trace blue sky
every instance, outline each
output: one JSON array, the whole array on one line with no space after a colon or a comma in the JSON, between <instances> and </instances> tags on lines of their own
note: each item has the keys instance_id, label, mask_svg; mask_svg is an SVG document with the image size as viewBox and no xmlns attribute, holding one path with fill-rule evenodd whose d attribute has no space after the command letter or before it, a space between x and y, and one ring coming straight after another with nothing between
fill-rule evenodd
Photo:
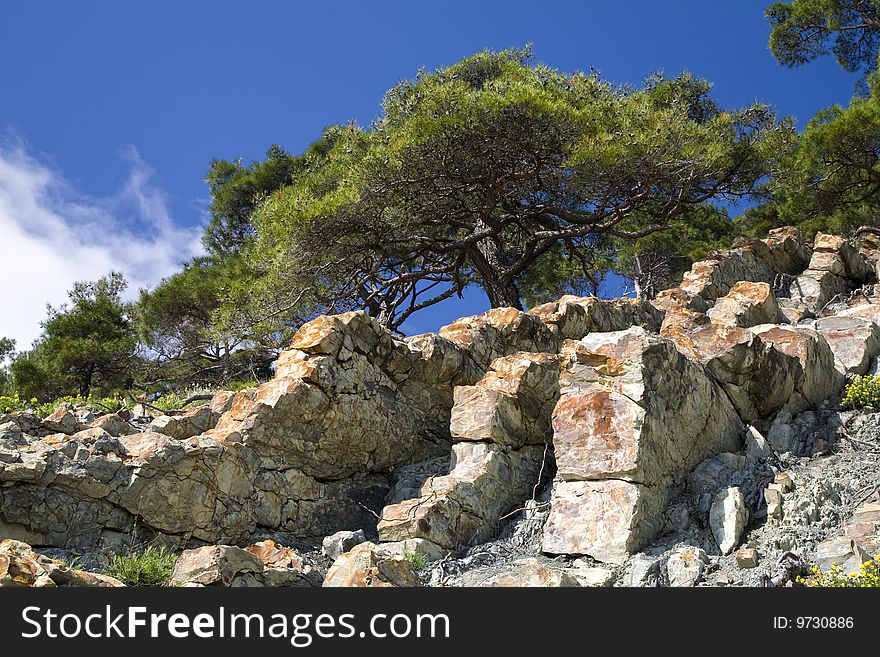
<instances>
[{"instance_id":1,"label":"blue sky","mask_svg":"<svg viewBox=\"0 0 880 657\"><path fill-rule=\"evenodd\" d=\"M595 67L610 81L636 83L657 69L672 75L686 69L715 83L715 96L724 106L742 106L761 99L804 124L819 108L849 101L855 80L828 58L791 70L777 64L767 48L768 28L762 16L768 0L709 2L693 0L570 1L400 2L187 1L167 2L4 0L0 4L0 275L6 288L16 280L0 315L0 335L16 337L23 348L37 335L46 302L60 303L73 280L95 278L110 268L123 269L137 288L151 285L199 250L197 240L210 198L203 180L211 158L261 158L269 144L278 143L293 153L303 150L328 125L352 119L364 125L377 115L384 90L420 69L447 65L475 51L533 44L536 59L565 71ZM457 316L485 310L487 303L479 292L415 316L410 331L431 330Z\"/></svg>"}]
</instances>

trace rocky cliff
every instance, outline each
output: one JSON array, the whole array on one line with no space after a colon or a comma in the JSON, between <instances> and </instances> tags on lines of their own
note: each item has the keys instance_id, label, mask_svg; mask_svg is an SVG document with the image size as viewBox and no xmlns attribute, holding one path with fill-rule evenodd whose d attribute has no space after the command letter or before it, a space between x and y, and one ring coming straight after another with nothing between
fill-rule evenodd
<instances>
[{"instance_id":1,"label":"rocky cliff","mask_svg":"<svg viewBox=\"0 0 880 657\"><path fill-rule=\"evenodd\" d=\"M0 539L0 582L11 581L10 564L32 563L34 575L16 582L66 583L25 542L47 554L79 554L96 562L137 545L158 544L184 553L174 574L179 583L257 585L342 585L566 585L740 583L783 582L807 560L853 560L880 547L873 417L836 411L846 377L874 369L880 349L880 300L874 293L880 259L880 238L869 230L857 244L821 233L810 246L794 228L780 228L763 240L745 240L694 265L680 285L652 301L566 297L524 312L503 308L459 320L435 333L399 339L362 312L319 318L303 326L278 361L273 381L240 393L219 392L209 404L179 415L143 418L63 407L46 419L23 413L0 416Z\"/></svg>"}]
</instances>

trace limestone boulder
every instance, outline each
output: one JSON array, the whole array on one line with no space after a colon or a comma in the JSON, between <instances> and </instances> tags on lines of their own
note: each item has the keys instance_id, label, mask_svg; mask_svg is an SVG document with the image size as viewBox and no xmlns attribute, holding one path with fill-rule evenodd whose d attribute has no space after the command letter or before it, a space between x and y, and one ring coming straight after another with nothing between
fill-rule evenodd
<instances>
[{"instance_id":1,"label":"limestone boulder","mask_svg":"<svg viewBox=\"0 0 880 657\"><path fill-rule=\"evenodd\" d=\"M237 547L225 545L215 545L183 551L177 560L170 581L172 585L196 584L205 585L230 586L236 576L242 573L262 573L264 569L264 562L256 555Z\"/></svg>"},{"instance_id":2,"label":"limestone boulder","mask_svg":"<svg viewBox=\"0 0 880 657\"><path fill-rule=\"evenodd\" d=\"M149 427L150 431L164 434L176 439L181 440L197 436L208 431L217 423L218 416L206 405L188 410L180 415L163 415L153 419Z\"/></svg>"},{"instance_id":3,"label":"limestone boulder","mask_svg":"<svg viewBox=\"0 0 880 657\"><path fill-rule=\"evenodd\" d=\"M539 445L527 445L517 450L504 445L483 442L460 442L453 446L453 456L449 474L429 477L421 487L419 497L394 501L383 509L378 526L379 539L384 542L423 538L448 549L463 545L471 545L488 539L500 529L499 520L519 503L530 498L541 480L542 469L546 475L548 468L542 468L546 455L546 449Z\"/></svg>"},{"instance_id":4,"label":"limestone boulder","mask_svg":"<svg viewBox=\"0 0 880 657\"><path fill-rule=\"evenodd\" d=\"M79 423L71 405L67 404L60 404L52 413L43 419L42 424L46 429L55 432L67 434L73 434L79 429Z\"/></svg>"},{"instance_id":5,"label":"limestone boulder","mask_svg":"<svg viewBox=\"0 0 880 657\"><path fill-rule=\"evenodd\" d=\"M329 558L334 560L339 557L342 553L349 551L357 545L367 541L363 529L359 529L355 531L342 530L324 538L322 542L322 553Z\"/></svg>"},{"instance_id":6,"label":"limestone boulder","mask_svg":"<svg viewBox=\"0 0 880 657\"><path fill-rule=\"evenodd\" d=\"M872 273L871 268L857 249L845 239L839 236L817 233L814 240L813 253L809 269L822 269L822 267L814 266L814 262L824 264L835 269L827 269L838 275L855 282L861 282L869 278Z\"/></svg>"},{"instance_id":7,"label":"limestone boulder","mask_svg":"<svg viewBox=\"0 0 880 657\"><path fill-rule=\"evenodd\" d=\"M599 561L618 565L624 563L628 555L636 552L650 542L662 528L664 510L667 503L667 490L657 487L650 487L626 481L609 479L600 481L554 481L551 502L551 510L543 530L542 551L551 554L588 555Z\"/></svg>"},{"instance_id":8,"label":"limestone boulder","mask_svg":"<svg viewBox=\"0 0 880 657\"><path fill-rule=\"evenodd\" d=\"M539 317L510 308L494 308L480 315L461 318L439 330L439 336L466 350L471 358L482 367L486 369L495 358L520 351L554 353L558 347L558 338Z\"/></svg>"},{"instance_id":9,"label":"limestone boulder","mask_svg":"<svg viewBox=\"0 0 880 657\"><path fill-rule=\"evenodd\" d=\"M726 555L732 552L737 546L743 531L749 519L749 511L744 498L739 488L735 487L730 487L719 492L715 497L712 503L709 514L709 526L722 554Z\"/></svg>"},{"instance_id":10,"label":"limestone boulder","mask_svg":"<svg viewBox=\"0 0 880 657\"><path fill-rule=\"evenodd\" d=\"M815 330L827 341L834 356L836 370L844 374L866 374L871 362L880 352L880 326L868 320L853 316L835 316L819 319L814 324Z\"/></svg>"},{"instance_id":11,"label":"limestone boulder","mask_svg":"<svg viewBox=\"0 0 880 657\"><path fill-rule=\"evenodd\" d=\"M664 313L674 308L685 308L694 312L705 313L709 307L707 303L703 298L688 292L681 288L670 288L659 292L651 302L654 307Z\"/></svg>"},{"instance_id":12,"label":"limestone boulder","mask_svg":"<svg viewBox=\"0 0 880 657\"><path fill-rule=\"evenodd\" d=\"M844 380L843 374L835 368L835 357L830 345L823 335L815 330L806 326L766 325L753 326L749 330L784 354L799 359L800 369L795 376L795 390L797 394L790 399L786 406L787 410L794 414L812 407L816 407L823 401L839 394L843 386Z\"/></svg>"},{"instance_id":13,"label":"limestone boulder","mask_svg":"<svg viewBox=\"0 0 880 657\"><path fill-rule=\"evenodd\" d=\"M400 554L395 554L372 542L366 542L358 545L335 560L324 579L323 586L328 587L415 587L420 586L418 575L409 560Z\"/></svg>"},{"instance_id":14,"label":"limestone boulder","mask_svg":"<svg viewBox=\"0 0 880 657\"><path fill-rule=\"evenodd\" d=\"M560 377L560 398L553 412L554 447L558 471L551 498L551 509L544 532L543 550L555 554L587 554L598 560L619 563L649 542L661 528L670 485L681 479L701 461L714 453L739 450L742 424L729 398L701 366L685 358L670 341L636 328L616 333L590 334L573 348L570 363Z\"/></svg>"},{"instance_id":15,"label":"limestone boulder","mask_svg":"<svg viewBox=\"0 0 880 657\"><path fill-rule=\"evenodd\" d=\"M693 587L701 578L709 563L709 559L705 551L698 547L692 546L681 546L672 551L666 560L666 569L669 586L674 587Z\"/></svg>"},{"instance_id":16,"label":"limestone boulder","mask_svg":"<svg viewBox=\"0 0 880 657\"><path fill-rule=\"evenodd\" d=\"M818 313L830 302L839 295L847 292L851 288L846 279L829 271L808 269L790 284L789 294L791 299L801 303L812 312Z\"/></svg>"},{"instance_id":17,"label":"limestone boulder","mask_svg":"<svg viewBox=\"0 0 880 657\"><path fill-rule=\"evenodd\" d=\"M672 340L680 351L694 361L703 365L721 384L743 422L752 423L769 417L787 404L795 391L796 384L801 371L801 366L797 358L775 348L773 344L762 339L748 329L713 323L689 330L671 328L663 333Z\"/></svg>"},{"instance_id":18,"label":"limestone boulder","mask_svg":"<svg viewBox=\"0 0 880 657\"><path fill-rule=\"evenodd\" d=\"M489 371L475 386L459 386L455 388L450 428L453 439L461 441L488 441L519 448L526 444L546 444L550 439L550 416L558 395L561 358L548 354L519 354L495 359Z\"/></svg>"},{"instance_id":19,"label":"limestone boulder","mask_svg":"<svg viewBox=\"0 0 880 657\"><path fill-rule=\"evenodd\" d=\"M109 413L95 419L91 424L91 428L99 428L105 431L111 436L118 437L137 433L139 431L117 413Z\"/></svg>"},{"instance_id":20,"label":"limestone boulder","mask_svg":"<svg viewBox=\"0 0 880 657\"><path fill-rule=\"evenodd\" d=\"M741 327L748 327L768 323L777 323L783 318L775 296L769 284L761 282L747 282L743 281L733 285L727 294L717 299L714 306L708 310L707 315L713 323Z\"/></svg>"},{"instance_id":21,"label":"limestone boulder","mask_svg":"<svg viewBox=\"0 0 880 657\"><path fill-rule=\"evenodd\" d=\"M641 326L649 330L656 331L662 321L663 310L643 300L623 298L610 300L593 297L578 297L571 295L566 295L555 301L538 306L529 310L528 314L539 318L558 339L579 339L591 332L603 332L624 330L632 326Z\"/></svg>"},{"instance_id":22,"label":"limestone boulder","mask_svg":"<svg viewBox=\"0 0 880 657\"><path fill-rule=\"evenodd\" d=\"M621 478L649 485L686 473L710 454L739 449L742 424L726 395L701 367L681 355L670 341L651 335L638 327L622 332L590 335L580 342L581 351L560 378L561 394L553 413L554 446L559 476L566 480Z\"/></svg>"},{"instance_id":23,"label":"limestone boulder","mask_svg":"<svg viewBox=\"0 0 880 657\"><path fill-rule=\"evenodd\" d=\"M850 537L843 536L834 538L821 542L816 549L816 563L825 572L829 572L835 564L841 572L848 575L858 573L862 564L872 558L859 544Z\"/></svg>"},{"instance_id":24,"label":"limestone boulder","mask_svg":"<svg viewBox=\"0 0 880 657\"><path fill-rule=\"evenodd\" d=\"M772 283L778 273L794 274L801 271L805 264L804 259L808 252L797 231L789 227L773 232L767 240L739 239L731 249L714 252L705 260L694 263L690 271L684 274L680 288L693 295L712 301L728 293L732 286L741 281Z\"/></svg>"}]
</instances>

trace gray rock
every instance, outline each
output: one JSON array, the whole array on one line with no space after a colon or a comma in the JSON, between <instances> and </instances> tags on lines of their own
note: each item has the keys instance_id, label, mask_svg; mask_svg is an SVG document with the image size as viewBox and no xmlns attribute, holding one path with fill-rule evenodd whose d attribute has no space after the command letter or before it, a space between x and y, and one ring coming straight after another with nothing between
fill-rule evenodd
<instances>
[{"instance_id":1,"label":"gray rock","mask_svg":"<svg viewBox=\"0 0 880 657\"><path fill-rule=\"evenodd\" d=\"M693 587L701 578L709 561L707 554L701 548L693 546L683 546L673 550L666 561L666 569L669 586L676 587Z\"/></svg>"},{"instance_id":2,"label":"gray rock","mask_svg":"<svg viewBox=\"0 0 880 657\"><path fill-rule=\"evenodd\" d=\"M714 538L722 554L728 554L734 550L738 544L743 531L749 519L749 512L741 491L736 487L730 487L720 492L716 495L709 513L709 524Z\"/></svg>"},{"instance_id":3,"label":"gray rock","mask_svg":"<svg viewBox=\"0 0 880 657\"><path fill-rule=\"evenodd\" d=\"M329 558L334 560L338 558L342 553L347 552L357 545L366 541L365 533L361 528L355 531L342 530L324 538L322 542L322 553Z\"/></svg>"}]
</instances>

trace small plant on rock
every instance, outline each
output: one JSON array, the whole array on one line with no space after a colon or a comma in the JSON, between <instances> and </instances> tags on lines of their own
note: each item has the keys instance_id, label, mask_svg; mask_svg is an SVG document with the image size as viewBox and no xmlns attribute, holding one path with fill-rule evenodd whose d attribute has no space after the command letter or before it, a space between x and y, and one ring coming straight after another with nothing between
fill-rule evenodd
<instances>
[{"instance_id":1,"label":"small plant on rock","mask_svg":"<svg viewBox=\"0 0 880 657\"><path fill-rule=\"evenodd\" d=\"M808 587L835 587L858 588L880 588L880 554L862 564L858 573L848 574L835 563L828 572L823 572L818 566L814 566L811 573L808 577L799 579L800 583Z\"/></svg>"},{"instance_id":2,"label":"small plant on rock","mask_svg":"<svg viewBox=\"0 0 880 657\"><path fill-rule=\"evenodd\" d=\"M171 577L177 556L164 548L149 547L142 552L131 554L127 556L114 556L106 572L109 575L118 579L128 586L148 586L157 587L166 586Z\"/></svg>"},{"instance_id":3,"label":"small plant on rock","mask_svg":"<svg viewBox=\"0 0 880 657\"><path fill-rule=\"evenodd\" d=\"M421 554L407 550L406 549L403 553L404 558L407 559L415 570L421 570L427 567L428 562L427 557L423 554Z\"/></svg>"},{"instance_id":4,"label":"small plant on rock","mask_svg":"<svg viewBox=\"0 0 880 657\"><path fill-rule=\"evenodd\" d=\"M842 406L846 408L862 408L868 406L880 406L880 376L874 375L866 375L864 376L856 376L851 383L847 384L844 396L841 402Z\"/></svg>"}]
</instances>

